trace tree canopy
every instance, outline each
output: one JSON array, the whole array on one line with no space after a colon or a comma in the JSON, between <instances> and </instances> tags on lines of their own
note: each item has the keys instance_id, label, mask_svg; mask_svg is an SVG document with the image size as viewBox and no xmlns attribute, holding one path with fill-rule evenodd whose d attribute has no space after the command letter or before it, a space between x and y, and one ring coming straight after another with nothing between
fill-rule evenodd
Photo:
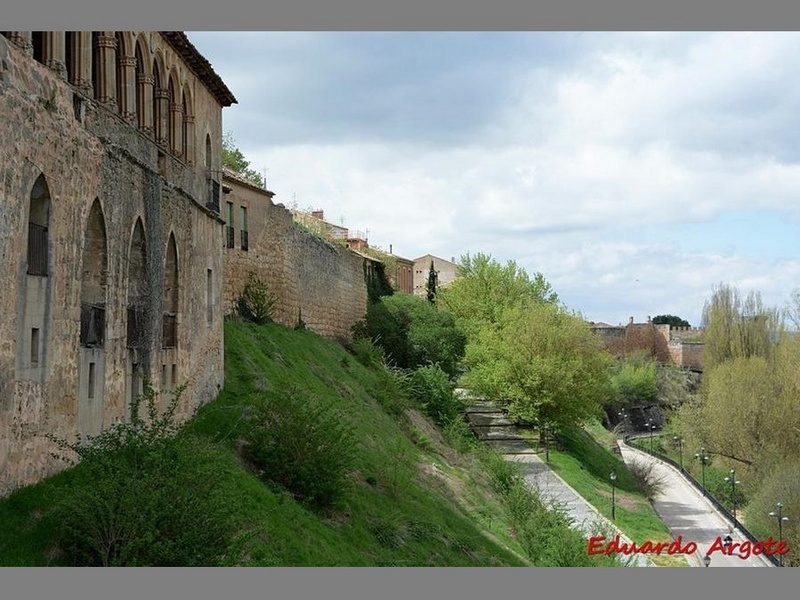
<instances>
[{"instance_id":1,"label":"tree canopy","mask_svg":"<svg viewBox=\"0 0 800 600\"><path fill-rule=\"evenodd\" d=\"M467 333L474 332L486 324L495 325L500 322L504 310L523 307L531 303L558 303L558 297L542 274L538 272L531 278L526 271L511 260L502 265L489 255L478 252L475 256L463 255L457 267L457 277L455 281L438 292L438 298L459 320Z\"/></svg>"},{"instance_id":2,"label":"tree canopy","mask_svg":"<svg viewBox=\"0 0 800 600\"><path fill-rule=\"evenodd\" d=\"M705 332L704 366L707 370L725 361L741 357L761 356L767 359L771 356L782 330L782 316L777 309L764 306L759 292L750 291L745 298L736 287L726 284L721 284L713 289L711 297L704 305L702 321Z\"/></svg>"},{"instance_id":3,"label":"tree canopy","mask_svg":"<svg viewBox=\"0 0 800 600\"><path fill-rule=\"evenodd\" d=\"M487 254L462 256L456 281L438 292L437 301L456 316L457 324L468 334L464 363L467 369L461 382L475 393L489 398L508 408L510 416L518 422L551 424L555 428L562 424L577 423L599 413L601 405L612 393L609 376L613 359L604 349L600 338L593 333L585 320L560 305L556 294L540 272L532 277L512 260L501 264Z\"/></svg>"},{"instance_id":4,"label":"tree canopy","mask_svg":"<svg viewBox=\"0 0 800 600\"><path fill-rule=\"evenodd\" d=\"M652 318L652 323L657 325L660 324L667 324L674 328L683 327L687 328L691 327L689 322L675 315L668 314L666 315L658 315Z\"/></svg>"},{"instance_id":5,"label":"tree canopy","mask_svg":"<svg viewBox=\"0 0 800 600\"><path fill-rule=\"evenodd\" d=\"M240 176L251 183L260 187L265 187L265 182L262 174L250 167L250 163L235 143L232 132L229 131L224 134L222 142L222 162L224 166L230 169Z\"/></svg>"},{"instance_id":6,"label":"tree canopy","mask_svg":"<svg viewBox=\"0 0 800 600\"><path fill-rule=\"evenodd\" d=\"M613 394L609 376L613 358L604 349L601 341L582 318L552 303L543 302L507 310L496 327L487 327L468 344L465 361L468 370L464 377L464 384L472 390L505 405L514 421L525 423L548 423L557 428L562 425L579 423L593 416L599 416L602 404Z\"/></svg>"}]
</instances>

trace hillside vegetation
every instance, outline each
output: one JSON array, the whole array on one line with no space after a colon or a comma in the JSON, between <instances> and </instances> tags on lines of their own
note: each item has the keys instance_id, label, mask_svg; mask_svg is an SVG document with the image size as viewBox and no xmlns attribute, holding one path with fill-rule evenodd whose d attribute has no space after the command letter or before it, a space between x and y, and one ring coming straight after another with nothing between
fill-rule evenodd
<instances>
[{"instance_id":1,"label":"hillside vegetation","mask_svg":"<svg viewBox=\"0 0 800 600\"><path fill-rule=\"evenodd\" d=\"M406 374L386 367L373 347L362 340L350 351L309 331L295 331L278 325L229 322L225 324L226 384L216 400L202 407L186 426L176 427L167 415L140 420L138 426L114 430L96 440L95 450L81 449L84 462L36 485L21 489L0 502L0 566L77 565L440 566L615 565L609 557L587 557L584 541L559 510L547 510L534 494L523 493L520 479L510 464L478 447L458 420L440 430L409 397ZM168 405L164 398L150 397L156 407Z\"/></svg>"}]
</instances>

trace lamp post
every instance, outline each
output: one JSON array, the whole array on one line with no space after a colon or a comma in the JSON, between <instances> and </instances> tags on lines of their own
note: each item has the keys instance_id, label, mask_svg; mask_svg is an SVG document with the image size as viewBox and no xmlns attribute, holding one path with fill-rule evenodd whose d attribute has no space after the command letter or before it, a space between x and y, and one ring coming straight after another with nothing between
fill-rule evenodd
<instances>
[{"instance_id":1,"label":"lamp post","mask_svg":"<svg viewBox=\"0 0 800 600\"><path fill-rule=\"evenodd\" d=\"M610 477L612 489L612 498L611 511L612 521L615 521L615 482L617 478L616 470L611 470Z\"/></svg>"},{"instance_id":2,"label":"lamp post","mask_svg":"<svg viewBox=\"0 0 800 600\"><path fill-rule=\"evenodd\" d=\"M707 496L705 474L705 466L710 458L706 455L704 446L699 453L695 453L695 458L701 462L702 474L702 480L703 494L705 498Z\"/></svg>"},{"instance_id":3,"label":"lamp post","mask_svg":"<svg viewBox=\"0 0 800 600\"><path fill-rule=\"evenodd\" d=\"M682 455L682 438L679 436L674 436L674 441L677 442L679 450L680 464L680 468L682 473L684 471Z\"/></svg>"},{"instance_id":4,"label":"lamp post","mask_svg":"<svg viewBox=\"0 0 800 600\"><path fill-rule=\"evenodd\" d=\"M731 484L731 496L732 510L734 523L734 527L738 527L738 523L736 517L736 505L735 488L736 484L742 482L735 480L735 470L731 468L730 472L730 476L723 479Z\"/></svg>"},{"instance_id":5,"label":"lamp post","mask_svg":"<svg viewBox=\"0 0 800 600\"><path fill-rule=\"evenodd\" d=\"M705 567L709 567L711 560L711 556L708 554L707 554L703 556L703 560L702 558Z\"/></svg>"},{"instance_id":6,"label":"lamp post","mask_svg":"<svg viewBox=\"0 0 800 600\"><path fill-rule=\"evenodd\" d=\"M788 521L788 517L782 516L782 503L778 502L776 505L778 511L773 511L769 513L769 516L776 517L778 522L779 544L782 542L782 521ZM779 566L783 567L783 555L779 553Z\"/></svg>"},{"instance_id":7,"label":"lamp post","mask_svg":"<svg viewBox=\"0 0 800 600\"><path fill-rule=\"evenodd\" d=\"M653 452L653 431L656 427L656 425L651 421L653 420L648 420L645 424L646 428L649 430L650 450L651 455Z\"/></svg>"},{"instance_id":8,"label":"lamp post","mask_svg":"<svg viewBox=\"0 0 800 600\"><path fill-rule=\"evenodd\" d=\"M545 439L546 461L548 464L549 462L549 423L545 422L544 425Z\"/></svg>"}]
</instances>

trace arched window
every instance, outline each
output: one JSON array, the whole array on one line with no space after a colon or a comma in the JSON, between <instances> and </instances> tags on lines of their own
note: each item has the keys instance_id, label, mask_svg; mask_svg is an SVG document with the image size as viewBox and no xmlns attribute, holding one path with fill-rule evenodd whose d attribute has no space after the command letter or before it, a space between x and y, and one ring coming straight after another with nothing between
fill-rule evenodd
<instances>
[{"instance_id":1,"label":"arched window","mask_svg":"<svg viewBox=\"0 0 800 600\"><path fill-rule=\"evenodd\" d=\"M173 348L177 346L177 315L179 307L179 280L177 250L174 234L171 233L169 239L166 250L164 278L162 348Z\"/></svg>"},{"instance_id":2,"label":"arched window","mask_svg":"<svg viewBox=\"0 0 800 600\"><path fill-rule=\"evenodd\" d=\"M211 139L209 134L207 134L205 144L205 165L207 172L207 176L209 177L211 176L212 162L211 143Z\"/></svg>"},{"instance_id":3,"label":"arched window","mask_svg":"<svg viewBox=\"0 0 800 600\"><path fill-rule=\"evenodd\" d=\"M27 273L31 275L46 276L48 272L49 242L48 233L50 206L50 192L44 176L40 174L31 190L30 199L28 233L27 264Z\"/></svg>"},{"instance_id":4,"label":"arched window","mask_svg":"<svg viewBox=\"0 0 800 600\"><path fill-rule=\"evenodd\" d=\"M91 64L91 78L93 89L93 94L95 99L100 99L101 93L101 84L102 58L101 49L99 43L100 33L93 31L91 34L92 59Z\"/></svg>"},{"instance_id":5,"label":"arched window","mask_svg":"<svg viewBox=\"0 0 800 600\"><path fill-rule=\"evenodd\" d=\"M128 95L127 90L131 82L129 82L126 70L126 61L128 54L122 33L118 32L115 33L116 43L116 54L115 58L116 78L116 95L119 114L124 117L130 110L127 101Z\"/></svg>"},{"instance_id":6,"label":"arched window","mask_svg":"<svg viewBox=\"0 0 800 600\"><path fill-rule=\"evenodd\" d=\"M135 108L137 116L137 123L140 130L146 128L145 103L141 89L144 85L145 71L145 63L140 41L136 40L135 59L136 64L135 69Z\"/></svg>"},{"instance_id":7,"label":"arched window","mask_svg":"<svg viewBox=\"0 0 800 600\"><path fill-rule=\"evenodd\" d=\"M146 345L146 323L145 319L146 313L145 309L149 292L147 280L147 257L144 227L140 217L136 222L130 243L128 259L127 327L127 347L132 348L140 348Z\"/></svg>"},{"instance_id":8,"label":"arched window","mask_svg":"<svg viewBox=\"0 0 800 600\"><path fill-rule=\"evenodd\" d=\"M45 60L44 45L44 40L45 32L39 31L32 31L31 41L33 46L33 59L43 64Z\"/></svg>"},{"instance_id":9,"label":"arched window","mask_svg":"<svg viewBox=\"0 0 800 600\"><path fill-rule=\"evenodd\" d=\"M68 31L65 34L65 63L67 74L67 81L72 84L76 84L77 72L78 71L76 63L76 32Z\"/></svg>"},{"instance_id":10,"label":"arched window","mask_svg":"<svg viewBox=\"0 0 800 600\"><path fill-rule=\"evenodd\" d=\"M177 135L178 125L182 120L178 112L179 106L176 94L176 89L172 77L169 77L167 89L167 103L168 107L167 114L167 147L171 153L176 155L180 153L180 146Z\"/></svg>"},{"instance_id":11,"label":"arched window","mask_svg":"<svg viewBox=\"0 0 800 600\"><path fill-rule=\"evenodd\" d=\"M188 130L189 126L189 122L188 120L189 116L185 92L181 96L182 118L181 127L180 144L181 154L187 162L191 162L189 158L188 138L189 134Z\"/></svg>"},{"instance_id":12,"label":"arched window","mask_svg":"<svg viewBox=\"0 0 800 600\"><path fill-rule=\"evenodd\" d=\"M158 144L164 145L168 144L168 133L166 130L166 121L168 109L167 104L167 97L168 92L165 88L164 76L156 60L153 61L153 88L152 101L154 120L154 129L155 139Z\"/></svg>"},{"instance_id":13,"label":"arched window","mask_svg":"<svg viewBox=\"0 0 800 600\"><path fill-rule=\"evenodd\" d=\"M87 347L103 346L105 330L105 316L107 277L107 243L105 223L101 206L99 200L95 199L90 210L84 241L82 257L81 306L81 320L80 345Z\"/></svg>"}]
</instances>

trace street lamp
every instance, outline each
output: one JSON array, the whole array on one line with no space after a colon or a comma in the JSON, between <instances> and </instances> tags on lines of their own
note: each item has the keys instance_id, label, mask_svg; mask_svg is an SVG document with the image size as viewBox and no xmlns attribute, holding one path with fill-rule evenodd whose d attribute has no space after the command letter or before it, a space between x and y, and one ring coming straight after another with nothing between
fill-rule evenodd
<instances>
[{"instance_id":1,"label":"street lamp","mask_svg":"<svg viewBox=\"0 0 800 600\"><path fill-rule=\"evenodd\" d=\"M730 473L730 477L725 477L723 481L730 482L731 486L731 497L733 517L734 523L734 527L738 527L736 516L736 504L735 489L735 485L742 482L735 480L735 470L731 468Z\"/></svg>"},{"instance_id":2,"label":"street lamp","mask_svg":"<svg viewBox=\"0 0 800 600\"><path fill-rule=\"evenodd\" d=\"M705 471L705 467L709 458L706 454L705 448L703 446L700 453L696 453L695 456L696 459L700 460L702 468L702 480L703 494L705 498L707 495L706 486Z\"/></svg>"},{"instance_id":3,"label":"street lamp","mask_svg":"<svg viewBox=\"0 0 800 600\"><path fill-rule=\"evenodd\" d=\"M546 461L548 464L549 462L549 423L545 422L544 425L545 439Z\"/></svg>"},{"instance_id":4,"label":"street lamp","mask_svg":"<svg viewBox=\"0 0 800 600\"><path fill-rule=\"evenodd\" d=\"M779 545L782 541L782 521L788 521L788 517L782 516L782 503L778 502L776 505L778 511L773 511L769 513L769 516L776 517L778 522L779 540ZM779 566L783 567L783 555L779 553Z\"/></svg>"},{"instance_id":5,"label":"street lamp","mask_svg":"<svg viewBox=\"0 0 800 600\"><path fill-rule=\"evenodd\" d=\"M656 425L650 420L648 420L645 424L645 425L649 431L650 435L649 434L650 440L650 449L651 455L653 452L653 431L656 427Z\"/></svg>"},{"instance_id":6,"label":"street lamp","mask_svg":"<svg viewBox=\"0 0 800 600\"><path fill-rule=\"evenodd\" d=\"M708 554L707 554L703 556L703 560L702 558L705 567L709 567L711 560L711 556Z\"/></svg>"},{"instance_id":7,"label":"street lamp","mask_svg":"<svg viewBox=\"0 0 800 600\"><path fill-rule=\"evenodd\" d=\"M674 441L677 442L679 450L680 464L680 468L682 473L684 471L682 455L682 438L679 436L674 436Z\"/></svg>"},{"instance_id":8,"label":"street lamp","mask_svg":"<svg viewBox=\"0 0 800 600\"><path fill-rule=\"evenodd\" d=\"M612 498L611 511L612 521L615 521L615 482L617 478L616 470L611 470L610 477L612 489Z\"/></svg>"}]
</instances>

